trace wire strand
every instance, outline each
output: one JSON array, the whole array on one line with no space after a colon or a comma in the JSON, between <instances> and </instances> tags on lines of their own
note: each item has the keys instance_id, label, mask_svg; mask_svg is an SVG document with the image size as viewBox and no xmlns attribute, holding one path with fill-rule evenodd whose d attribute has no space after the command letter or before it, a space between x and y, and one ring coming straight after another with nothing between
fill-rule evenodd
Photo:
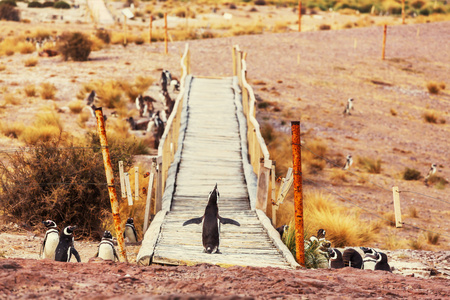
<instances>
[{"instance_id":1,"label":"wire strand","mask_svg":"<svg viewBox=\"0 0 450 300\"><path fill-rule=\"evenodd\" d=\"M445 200L444 200L431 196L421 193L413 191L405 190L407 191L398 191L401 193L411 193L420 195L426 197L434 199L445 203L450 204L450 202Z\"/></svg>"}]
</instances>

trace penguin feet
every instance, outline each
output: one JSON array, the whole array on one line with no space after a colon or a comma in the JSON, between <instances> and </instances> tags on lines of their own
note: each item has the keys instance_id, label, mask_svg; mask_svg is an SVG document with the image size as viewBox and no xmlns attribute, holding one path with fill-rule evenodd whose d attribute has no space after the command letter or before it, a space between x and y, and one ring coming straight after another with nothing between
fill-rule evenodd
<instances>
[{"instance_id":1,"label":"penguin feet","mask_svg":"<svg viewBox=\"0 0 450 300\"><path fill-rule=\"evenodd\" d=\"M216 254L222 254L222 251L221 253L218 247L215 253Z\"/></svg>"}]
</instances>

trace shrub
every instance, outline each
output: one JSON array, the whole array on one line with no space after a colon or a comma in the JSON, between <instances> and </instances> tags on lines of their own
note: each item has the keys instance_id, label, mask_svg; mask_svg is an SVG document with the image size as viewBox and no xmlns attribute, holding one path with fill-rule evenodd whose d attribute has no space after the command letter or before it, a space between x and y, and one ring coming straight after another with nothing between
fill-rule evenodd
<instances>
[{"instance_id":1,"label":"shrub","mask_svg":"<svg viewBox=\"0 0 450 300\"><path fill-rule=\"evenodd\" d=\"M11 138L18 138L22 133L25 129L25 124L24 126L23 122L16 122L12 123L8 122L3 122L5 123L0 123L0 132L4 135Z\"/></svg>"},{"instance_id":2,"label":"shrub","mask_svg":"<svg viewBox=\"0 0 450 300\"><path fill-rule=\"evenodd\" d=\"M2 71L6 70L6 65L0 63L0 71Z\"/></svg>"},{"instance_id":3,"label":"shrub","mask_svg":"<svg viewBox=\"0 0 450 300\"><path fill-rule=\"evenodd\" d=\"M24 63L25 65L25 67L33 67L37 65L38 61L39 60L35 57L31 57L27 59L26 59Z\"/></svg>"},{"instance_id":4,"label":"shrub","mask_svg":"<svg viewBox=\"0 0 450 300\"><path fill-rule=\"evenodd\" d=\"M28 54L32 53L36 50L35 45L29 42L19 42L17 46L18 49L21 54Z\"/></svg>"},{"instance_id":5,"label":"shrub","mask_svg":"<svg viewBox=\"0 0 450 300\"><path fill-rule=\"evenodd\" d=\"M438 94L440 90L439 87L439 85L435 82L428 82L427 84L427 88L430 94Z\"/></svg>"},{"instance_id":6,"label":"shrub","mask_svg":"<svg viewBox=\"0 0 450 300\"><path fill-rule=\"evenodd\" d=\"M414 1L410 4L413 8L418 9L422 8L425 4L426 3L422 0L416 0Z\"/></svg>"},{"instance_id":7,"label":"shrub","mask_svg":"<svg viewBox=\"0 0 450 300\"><path fill-rule=\"evenodd\" d=\"M136 43L134 44L140 45L144 44L145 40L144 42L144 38L140 37L137 37L134 42Z\"/></svg>"},{"instance_id":8,"label":"shrub","mask_svg":"<svg viewBox=\"0 0 450 300\"><path fill-rule=\"evenodd\" d=\"M429 244L436 245L439 243L440 235L441 234L437 233L427 231L426 234L426 238Z\"/></svg>"},{"instance_id":9,"label":"shrub","mask_svg":"<svg viewBox=\"0 0 450 300\"><path fill-rule=\"evenodd\" d=\"M26 95L26 96L31 97L35 97L37 94L36 86L31 84L32 85L29 85L25 86L24 91Z\"/></svg>"},{"instance_id":10,"label":"shrub","mask_svg":"<svg viewBox=\"0 0 450 300\"><path fill-rule=\"evenodd\" d=\"M416 208L417 207L411 206L410 206L408 210L409 216L412 218L418 218L418 212Z\"/></svg>"},{"instance_id":11,"label":"shrub","mask_svg":"<svg viewBox=\"0 0 450 300\"><path fill-rule=\"evenodd\" d=\"M440 89L443 90L445 90L446 86L445 82L441 82L438 84Z\"/></svg>"},{"instance_id":12,"label":"shrub","mask_svg":"<svg viewBox=\"0 0 450 300\"><path fill-rule=\"evenodd\" d=\"M440 116L438 112L434 110L426 110L422 115L425 121L429 123L432 123L437 124Z\"/></svg>"},{"instance_id":13,"label":"shrub","mask_svg":"<svg viewBox=\"0 0 450 300\"><path fill-rule=\"evenodd\" d=\"M362 165L362 166L366 171L370 173L379 174L381 171L381 161L382 160L378 159L377 160L366 157L359 157L358 159L358 163Z\"/></svg>"},{"instance_id":14,"label":"shrub","mask_svg":"<svg viewBox=\"0 0 450 300\"><path fill-rule=\"evenodd\" d=\"M0 5L9 5L15 7L17 7L16 1L14 0L2 0L1 2L0 0Z\"/></svg>"},{"instance_id":15,"label":"shrub","mask_svg":"<svg viewBox=\"0 0 450 300\"><path fill-rule=\"evenodd\" d=\"M29 2L28 5L29 8L41 8L43 7L41 3L37 1L31 1L33 2Z\"/></svg>"},{"instance_id":16,"label":"shrub","mask_svg":"<svg viewBox=\"0 0 450 300\"><path fill-rule=\"evenodd\" d=\"M77 114L81 112L86 105L85 105L84 101L76 100L69 102L68 106L71 111L72 112Z\"/></svg>"},{"instance_id":17,"label":"shrub","mask_svg":"<svg viewBox=\"0 0 450 300\"><path fill-rule=\"evenodd\" d=\"M54 3L53 7L59 9L70 9L71 7L67 2L63 1L59 1Z\"/></svg>"},{"instance_id":18,"label":"shrub","mask_svg":"<svg viewBox=\"0 0 450 300\"><path fill-rule=\"evenodd\" d=\"M109 44L111 42L111 38L110 33L108 30L102 29L97 29L95 36L104 42L104 43Z\"/></svg>"},{"instance_id":19,"label":"shrub","mask_svg":"<svg viewBox=\"0 0 450 300\"><path fill-rule=\"evenodd\" d=\"M3 3L1 4L0 5L0 20L15 21L17 22L20 21L20 11L16 8L8 3L8 4Z\"/></svg>"},{"instance_id":20,"label":"shrub","mask_svg":"<svg viewBox=\"0 0 450 300\"><path fill-rule=\"evenodd\" d=\"M331 25L327 24L322 24L319 26L319 30L329 30L331 29Z\"/></svg>"},{"instance_id":21,"label":"shrub","mask_svg":"<svg viewBox=\"0 0 450 300\"><path fill-rule=\"evenodd\" d=\"M45 83L41 83L41 92L40 92L42 100L43 99L54 99L57 89L56 88L53 84L44 82Z\"/></svg>"},{"instance_id":22,"label":"shrub","mask_svg":"<svg viewBox=\"0 0 450 300\"><path fill-rule=\"evenodd\" d=\"M5 94L4 97L5 104L17 105L20 104L20 100L15 94L9 93L10 94Z\"/></svg>"},{"instance_id":23,"label":"shrub","mask_svg":"<svg viewBox=\"0 0 450 300\"><path fill-rule=\"evenodd\" d=\"M45 1L42 5L42 7L46 8L47 7L52 7L54 6L54 2L52 1Z\"/></svg>"},{"instance_id":24,"label":"shrub","mask_svg":"<svg viewBox=\"0 0 450 300\"><path fill-rule=\"evenodd\" d=\"M403 173L403 179L406 180L418 180L422 177L420 172L414 169L408 168L407 167Z\"/></svg>"},{"instance_id":25,"label":"shrub","mask_svg":"<svg viewBox=\"0 0 450 300\"><path fill-rule=\"evenodd\" d=\"M254 3L256 5L263 6L267 4L265 0L255 0Z\"/></svg>"},{"instance_id":26,"label":"shrub","mask_svg":"<svg viewBox=\"0 0 450 300\"><path fill-rule=\"evenodd\" d=\"M78 234L82 236L100 238L103 230L102 223L105 216L109 216L110 205L101 150L94 134L90 134L86 147L68 147L62 148L58 141L41 143L28 153L24 151L19 151L9 156L9 164L0 161L0 183L3 191L0 195L0 207L10 219L22 222L32 226L40 224L42 220L51 219L55 221L60 228L69 225L78 225ZM109 143L113 167L118 165L118 161L122 160L125 166L130 167L132 162L131 158L130 145L113 144ZM118 178L118 167L114 168L116 178Z\"/></svg>"},{"instance_id":27,"label":"shrub","mask_svg":"<svg viewBox=\"0 0 450 300\"><path fill-rule=\"evenodd\" d=\"M58 114L52 111L38 113L32 127L28 125L19 137L20 140L24 142L28 145L35 145L41 142L47 142L52 140L61 138L63 129L61 121Z\"/></svg>"},{"instance_id":28,"label":"shrub","mask_svg":"<svg viewBox=\"0 0 450 300\"><path fill-rule=\"evenodd\" d=\"M75 61L86 61L91 51L92 41L84 34L80 32L74 32L72 33L64 33L61 38L59 49L63 56L66 61L70 58Z\"/></svg>"}]
</instances>

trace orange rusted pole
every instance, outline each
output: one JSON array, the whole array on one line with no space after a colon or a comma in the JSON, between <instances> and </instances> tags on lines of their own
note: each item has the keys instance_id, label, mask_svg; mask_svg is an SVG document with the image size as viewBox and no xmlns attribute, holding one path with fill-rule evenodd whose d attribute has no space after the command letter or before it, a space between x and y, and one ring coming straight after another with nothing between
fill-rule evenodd
<instances>
[{"instance_id":1,"label":"orange rusted pole","mask_svg":"<svg viewBox=\"0 0 450 300\"><path fill-rule=\"evenodd\" d=\"M109 194L116 234L117 241L119 249L119 257L122 262L127 262L127 258L124 243L123 231L119 211L119 206L117 198L116 191L114 183L114 178L108 146L107 141L103 115L101 107L95 109L95 114L97 121L97 127L100 140L100 144L102 149L103 160L105 168Z\"/></svg>"},{"instance_id":2,"label":"orange rusted pole","mask_svg":"<svg viewBox=\"0 0 450 300\"><path fill-rule=\"evenodd\" d=\"M303 209L302 175L301 164L301 153L300 130L300 121L291 121L292 139L293 164L294 182L294 197L295 219L295 230L296 252L296 260L300 265L305 266L304 242Z\"/></svg>"},{"instance_id":3,"label":"orange rusted pole","mask_svg":"<svg viewBox=\"0 0 450 300\"><path fill-rule=\"evenodd\" d=\"M149 44L153 43L152 42L152 27L153 17L151 14L150 18L149 31Z\"/></svg>"},{"instance_id":4,"label":"orange rusted pole","mask_svg":"<svg viewBox=\"0 0 450 300\"><path fill-rule=\"evenodd\" d=\"M165 54L168 54L168 37L167 20L167 13L164 13L164 22L165 26L164 24L165 36Z\"/></svg>"},{"instance_id":5,"label":"orange rusted pole","mask_svg":"<svg viewBox=\"0 0 450 300\"><path fill-rule=\"evenodd\" d=\"M402 0L402 24L405 24L405 0Z\"/></svg>"},{"instance_id":6,"label":"orange rusted pole","mask_svg":"<svg viewBox=\"0 0 450 300\"><path fill-rule=\"evenodd\" d=\"M383 36L382 49L382 60L386 59L385 58L385 50L386 40L387 30L387 26L388 25L384 24Z\"/></svg>"},{"instance_id":7,"label":"orange rusted pole","mask_svg":"<svg viewBox=\"0 0 450 300\"><path fill-rule=\"evenodd\" d=\"M301 0L299 0L298 9L299 13L298 11L298 31L301 32L301 20L302 14L301 10L302 8L302 4Z\"/></svg>"}]
</instances>

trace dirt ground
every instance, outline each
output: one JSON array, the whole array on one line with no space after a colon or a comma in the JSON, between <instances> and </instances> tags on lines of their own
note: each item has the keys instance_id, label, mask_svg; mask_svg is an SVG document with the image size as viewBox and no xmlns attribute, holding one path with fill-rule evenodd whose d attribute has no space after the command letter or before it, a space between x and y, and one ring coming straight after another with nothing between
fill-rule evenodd
<instances>
[{"instance_id":1,"label":"dirt ground","mask_svg":"<svg viewBox=\"0 0 450 300\"><path fill-rule=\"evenodd\" d=\"M421 262L427 265L418 272L411 266L396 274L349 269L337 270L286 270L234 267L226 269L213 266L177 267L161 266L139 267L133 264L139 246L126 247L131 264L94 263L90 258L96 253L97 242L75 241L84 262L67 264L37 260L43 229L24 230L20 225L4 223L0 235L0 298L27 298L36 297L59 298L129 298L131 294L137 299L152 297L159 299L216 298L306 298L419 298L444 299L450 294L448 277L441 276L449 270L450 218L449 187L425 186L423 181L404 181L400 175L406 167L418 169L424 177L432 162L438 163L437 175L450 180L449 152L450 96L449 89L450 59L449 22L389 26L385 61L381 60L382 30L380 26L332 31L269 34L189 41L193 74L205 76L232 76L231 46L237 44L248 53L248 78L260 100L270 104L258 110L257 117L262 124L269 124L280 133L290 134L290 120L301 120L303 140L321 139L326 142L328 163L322 173L305 175L304 190L317 189L338 194L351 201L335 199L351 209L356 204L386 219L392 212L392 186L400 186L405 227L397 230L384 222L378 238L371 246L386 249L405 249L390 253L390 259L414 263ZM121 79L132 80L138 75L159 78L160 70L164 68L179 76L179 59L186 42L176 42L169 45L169 55L163 55L164 44L158 43L147 45L112 46L91 53L89 62L63 62L61 57L41 58L35 68L24 67L24 60L37 54L17 54L0 58L6 69L0 72L0 103L8 92L19 93L27 84L54 83L58 90L55 101L28 97L19 105L2 105L1 116L3 122L21 121L29 125L37 111L50 107L64 108L75 98L83 83L98 79ZM334 163L343 164L346 154L382 159L381 174L369 174L356 164L344 181L333 181ZM86 129L78 126L77 115L62 109L60 113L65 122L65 130L83 135ZM413 242L427 240L423 228L441 234L437 245L422 243L422 251L407 250ZM430 81L441 82L447 86L436 95L429 94L425 85ZM1 149L9 149L22 145L16 139L0 136ZM442 121L437 124L424 122L422 114L433 109ZM344 106L348 97L354 97L355 108L351 116L343 117ZM37 25L0 22L1 29ZM422 273L439 273L429 279L415 278ZM368 220L383 220L371 214L362 214ZM92 25L84 24L80 27L93 30ZM414 207L418 215L410 213Z\"/></svg>"}]
</instances>

